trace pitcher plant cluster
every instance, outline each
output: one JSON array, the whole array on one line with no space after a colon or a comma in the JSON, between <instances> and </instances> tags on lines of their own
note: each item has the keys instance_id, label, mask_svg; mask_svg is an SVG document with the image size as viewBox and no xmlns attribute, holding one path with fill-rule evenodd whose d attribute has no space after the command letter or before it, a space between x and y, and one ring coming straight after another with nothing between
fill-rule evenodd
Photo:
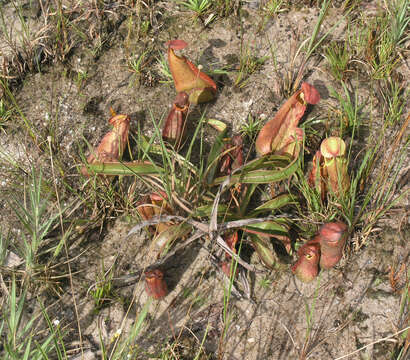
<instances>
[{"instance_id":1,"label":"pitcher plant cluster","mask_svg":"<svg viewBox=\"0 0 410 360\"><path fill-rule=\"evenodd\" d=\"M220 132L209 152L202 173L192 170L191 179L206 193L192 211L187 212L182 202L165 192L158 187L138 202L137 210L142 221L139 226L144 227L153 238L158 259L165 258L177 244L195 237L208 236L223 248L224 254L219 263L221 271L228 277L235 279L241 266L250 267L240 256L239 245L244 233L266 268L277 269L278 263L272 244L282 249L290 260L295 253L297 260L290 268L300 281L311 282L319 273L320 269L326 270L336 265L342 257L349 232L348 226L341 220L323 224L312 240L296 243L291 235L292 221L286 217L272 216L281 208L292 205L299 199L288 191L276 194L256 208L251 200L260 185L286 181L290 188L295 173L301 166L300 158L304 155L304 133L299 124L307 109L320 101L319 91L312 85L305 82L280 108L272 120L267 121L258 134L255 145L257 154L255 159L245 160L243 135L233 134L229 138L226 124L215 120L207 122ZM184 40L173 40L166 43L169 67L177 94L162 128L162 143L167 144L163 151L172 150L174 155L187 164L192 164L179 153L175 153L184 147L187 135L186 127L192 105L213 101L218 90L215 82L184 56L175 54L188 46ZM123 161L122 157L127 146L130 129L130 116L123 114L116 115L112 109L112 116L109 122L114 128L103 137L97 148L92 151L80 172L85 176L96 175L112 180L116 174L145 177L157 180L149 184L171 181L165 174L164 165L151 159L143 161ZM347 194L350 184L345 142L340 137L329 137L323 141L309 166L310 172L303 168L309 186L318 193L322 202L326 203L329 196L335 201L342 200ZM163 269L153 264L145 273L145 288L148 294L157 300L166 296L168 292Z\"/></svg>"}]
</instances>

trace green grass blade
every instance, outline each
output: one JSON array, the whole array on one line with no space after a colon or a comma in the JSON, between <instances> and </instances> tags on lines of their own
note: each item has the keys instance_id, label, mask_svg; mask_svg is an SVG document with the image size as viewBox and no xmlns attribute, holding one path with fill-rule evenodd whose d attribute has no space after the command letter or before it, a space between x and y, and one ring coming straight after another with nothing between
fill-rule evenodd
<instances>
[{"instance_id":1,"label":"green grass blade","mask_svg":"<svg viewBox=\"0 0 410 360\"><path fill-rule=\"evenodd\" d=\"M30 360L30 353L31 347L32 337L30 336L26 345L26 348L23 356L23 360Z\"/></svg>"},{"instance_id":2,"label":"green grass blade","mask_svg":"<svg viewBox=\"0 0 410 360\"><path fill-rule=\"evenodd\" d=\"M145 304L138 316L136 321L132 327L128 336L120 345L119 347L115 347L112 352L110 358L114 360L118 359L122 359L124 354L128 354L129 349L131 345L132 341L134 341L138 335L141 329L145 319L147 317L149 308L152 302L151 296Z\"/></svg>"},{"instance_id":3,"label":"green grass blade","mask_svg":"<svg viewBox=\"0 0 410 360\"><path fill-rule=\"evenodd\" d=\"M40 305L43 316L47 324L50 331L50 334L47 340L53 340L54 345L53 346L53 347L56 351L58 360L64 359L68 358L67 357L65 350L64 342L62 341L61 337L57 336L58 334L55 330L55 329L48 315L44 306L41 301L39 301L39 305ZM62 351L60 348L59 341L62 346ZM64 357L63 355L64 352Z\"/></svg>"}]
</instances>

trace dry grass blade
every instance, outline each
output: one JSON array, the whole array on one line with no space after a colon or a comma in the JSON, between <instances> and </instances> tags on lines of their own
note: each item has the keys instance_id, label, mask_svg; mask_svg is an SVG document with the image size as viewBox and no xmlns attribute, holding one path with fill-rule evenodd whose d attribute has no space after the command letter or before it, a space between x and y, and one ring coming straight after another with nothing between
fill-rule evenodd
<instances>
[{"instance_id":1,"label":"dry grass blade","mask_svg":"<svg viewBox=\"0 0 410 360\"><path fill-rule=\"evenodd\" d=\"M159 223L168 221L177 220L188 223L189 224L201 231L205 234L208 234L209 224L203 223L190 219L181 216L173 215L164 215L162 216L156 216L149 220L145 220L134 226L129 232L126 236L130 236L135 233L139 231L146 226L155 225ZM240 228L248 225L255 224L272 220L276 219L279 217L271 216L260 218L255 218L239 220L231 221L219 224L216 230L221 233L229 229Z\"/></svg>"},{"instance_id":2,"label":"dry grass blade","mask_svg":"<svg viewBox=\"0 0 410 360\"><path fill-rule=\"evenodd\" d=\"M245 268L250 271L253 272L258 272L255 267L249 264L240 258L237 254L232 251L220 235L217 235L216 238L217 244L226 252L240 264Z\"/></svg>"},{"instance_id":3,"label":"dry grass blade","mask_svg":"<svg viewBox=\"0 0 410 360\"><path fill-rule=\"evenodd\" d=\"M175 220L183 221L191 225L198 230L202 232L201 236L199 234L195 235L189 239L190 243L200 237L208 234L209 225L204 223L182 217L183 216L170 215L165 216L160 216L154 217L150 220L143 221L131 229L126 237L133 235L145 227L158 224L164 222ZM217 228L217 233L221 233L230 228L235 228L243 226L262 222L268 220L272 219L272 217L268 217L264 218L258 218L235 221L220 224ZM228 253L243 266L250 271L256 272L255 268L247 263L243 260L228 247L222 237L218 234L216 237L217 244L222 247L224 251Z\"/></svg>"},{"instance_id":4,"label":"dry grass blade","mask_svg":"<svg viewBox=\"0 0 410 360\"><path fill-rule=\"evenodd\" d=\"M196 240L204 236L203 232L199 230L196 231L196 232L185 241L181 244L177 245L174 249L170 251L164 256L152 265L154 266L158 266L162 264L167 260L173 256L178 252L182 250Z\"/></svg>"},{"instance_id":5,"label":"dry grass blade","mask_svg":"<svg viewBox=\"0 0 410 360\"><path fill-rule=\"evenodd\" d=\"M367 348L378 343L379 343L390 340L391 339L404 332L410 329L410 326L407 326L407 327L389 336L379 339L368 344L358 349L357 350L347 354L340 357L335 358L334 360L339 360L347 358L366 349Z\"/></svg>"},{"instance_id":6,"label":"dry grass blade","mask_svg":"<svg viewBox=\"0 0 410 360\"><path fill-rule=\"evenodd\" d=\"M154 225L164 222L175 220L178 220L182 222L185 222L191 225L199 230L204 232L205 233L209 232L208 231L208 226L204 224L184 217L175 215L167 215L163 216L156 216L149 220L146 220L141 222L130 230L127 236L127 237L137 232L143 228L147 226Z\"/></svg>"},{"instance_id":7,"label":"dry grass blade","mask_svg":"<svg viewBox=\"0 0 410 360\"><path fill-rule=\"evenodd\" d=\"M219 188L213 204L211 215L209 227L209 231L210 237L213 232L217 231L218 225L217 223L218 207L220 200L221 195L223 192L225 188L230 182L230 176L228 176L226 180L221 184Z\"/></svg>"},{"instance_id":8,"label":"dry grass blade","mask_svg":"<svg viewBox=\"0 0 410 360\"><path fill-rule=\"evenodd\" d=\"M229 229L237 228L241 228L246 226L249 225L261 223L268 221L273 220L283 217L287 215L283 215L279 216L268 216L259 218L255 218L238 220L231 221L220 224L218 228L218 231L223 232Z\"/></svg>"}]
</instances>

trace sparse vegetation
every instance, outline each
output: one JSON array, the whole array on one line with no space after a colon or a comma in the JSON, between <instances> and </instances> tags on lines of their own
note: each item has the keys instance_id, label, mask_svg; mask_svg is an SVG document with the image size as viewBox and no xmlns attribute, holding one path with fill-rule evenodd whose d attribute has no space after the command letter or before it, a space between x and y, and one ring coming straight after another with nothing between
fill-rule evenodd
<instances>
[{"instance_id":1,"label":"sparse vegetation","mask_svg":"<svg viewBox=\"0 0 410 360\"><path fill-rule=\"evenodd\" d=\"M248 117L247 121L241 125L241 127L240 131L243 135L247 136L250 141L253 142L261 129L263 125L263 122L265 119L255 117L249 114ZM263 117L266 118L266 115Z\"/></svg>"},{"instance_id":2,"label":"sparse vegetation","mask_svg":"<svg viewBox=\"0 0 410 360\"><path fill-rule=\"evenodd\" d=\"M263 8L264 12L265 10L269 16L273 16L282 12L286 10L284 9L285 1L283 0L268 0L265 4Z\"/></svg>"},{"instance_id":3,"label":"sparse vegetation","mask_svg":"<svg viewBox=\"0 0 410 360\"><path fill-rule=\"evenodd\" d=\"M403 115L404 108L405 102L409 97L409 89L404 90L400 84L396 81L392 79L388 79L381 84L380 88L382 97L385 103L385 110L384 115L386 119L386 123L392 126L399 123Z\"/></svg>"},{"instance_id":4,"label":"sparse vegetation","mask_svg":"<svg viewBox=\"0 0 410 360\"><path fill-rule=\"evenodd\" d=\"M0 128L5 125L6 125L7 121L12 117L13 113L12 109L11 109L8 107L3 99L1 99L0 102Z\"/></svg>"},{"instance_id":5,"label":"sparse vegetation","mask_svg":"<svg viewBox=\"0 0 410 360\"><path fill-rule=\"evenodd\" d=\"M166 83L171 83L172 81L172 76L167 62L163 54L161 52L157 58L157 65L159 69L161 76L164 80L162 80L159 82Z\"/></svg>"},{"instance_id":6,"label":"sparse vegetation","mask_svg":"<svg viewBox=\"0 0 410 360\"><path fill-rule=\"evenodd\" d=\"M7 359L67 359L98 355L103 359L170 359L279 358L285 356L302 360L317 352L318 356L344 359L361 353L370 358L406 359L409 352L409 278L407 241L408 155L409 141L408 43L409 7L406 0L323 2L267 0L261 2L228 0L192 0L167 2L124 0L66 2L61 1L13 0L0 2L0 204L2 211L0 223L0 357ZM309 261L310 253L300 251L308 242L325 253L318 230L331 221L346 224L335 267L327 271L324 262L316 265L315 281L304 285L289 270L302 253ZM182 91L187 93L183 101L175 100L174 80L180 68L170 66L165 52L175 48L190 76ZM257 138L263 126L278 113L277 131L264 146L268 152L261 155ZM344 151L312 163L313 157L327 138L337 139ZM105 120L115 118L115 111L129 115L127 130ZM311 84L322 100L310 99ZM151 269L161 269L153 273L149 289L146 281ZM313 187L309 171L317 165ZM104 148L97 144L107 134ZM168 122L167 137L162 130Z\"/></svg>"},{"instance_id":7,"label":"sparse vegetation","mask_svg":"<svg viewBox=\"0 0 410 360\"><path fill-rule=\"evenodd\" d=\"M188 0L186 1L182 1L179 3L188 9L196 13L197 16L200 16L204 14L211 6L211 1L207 0Z\"/></svg>"},{"instance_id":8,"label":"sparse vegetation","mask_svg":"<svg viewBox=\"0 0 410 360\"><path fill-rule=\"evenodd\" d=\"M239 63L238 69L235 81L234 83L236 87L241 88L246 86L248 80L250 75L251 75L256 71L260 70L269 57L269 56L254 57L252 49L248 45L241 43L241 47Z\"/></svg>"},{"instance_id":9,"label":"sparse vegetation","mask_svg":"<svg viewBox=\"0 0 410 360\"><path fill-rule=\"evenodd\" d=\"M146 59L145 59L148 53L148 51L144 51L142 54L138 55L136 54L131 56L128 63L130 69L133 73L133 75L135 83L139 84L143 69L146 65Z\"/></svg>"}]
</instances>

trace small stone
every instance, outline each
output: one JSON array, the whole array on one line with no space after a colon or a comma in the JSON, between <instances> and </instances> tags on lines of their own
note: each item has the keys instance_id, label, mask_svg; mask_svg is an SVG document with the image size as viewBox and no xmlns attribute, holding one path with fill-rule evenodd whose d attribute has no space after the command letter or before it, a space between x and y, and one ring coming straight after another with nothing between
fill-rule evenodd
<instances>
[{"instance_id":1,"label":"small stone","mask_svg":"<svg viewBox=\"0 0 410 360\"><path fill-rule=\"evenodd\" d=\"M19 266L23 261L18 255L11 251L10 250L7 254L7 255L4 262L4 266L12 268ZM19 231L16 232L19 233Z\"/></svg>"}]
</instances>

